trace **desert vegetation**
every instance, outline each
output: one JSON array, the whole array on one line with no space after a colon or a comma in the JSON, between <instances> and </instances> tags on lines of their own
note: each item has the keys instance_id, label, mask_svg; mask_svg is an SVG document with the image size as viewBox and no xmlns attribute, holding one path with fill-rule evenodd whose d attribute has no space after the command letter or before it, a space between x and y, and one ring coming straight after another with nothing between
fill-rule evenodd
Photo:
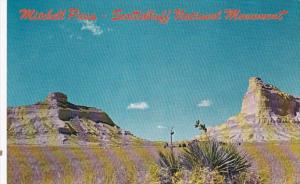
<instances>
[{"instance_id":1,"label":"desert vegetation","mask_svg":"<svg viewBox=\"0 0 300 184\"><path fill-rule=\"evenodd\" d=\"M194 141L187 145L187 147L183 148L175 153L171 151L159 152L160 157L159 162L160 169L157 175L159 178L159 183L165 184L182 183L231 183L261 183L260 177L251 171L250 170L251 164L246 157L246 155L239 152L234 145L221 143L214 140L207 141Z\"/></svg>"},{"instance_id":2,"label":"desert vegetation","mask_svg":"<svg viewBox=\"0 0 300 184\"><path fill-rule=\"evenodd\" d=\"M247 183L251 184L260 183L267 184L280 183L293 184L299 182L299 177L300 143L295 141L282 143L245 143L234 148L233 155L240 153L236 158L244 158L248 161L242 165L246 165L246 172L233 172L239 174L228 174L225 168L225 172L221 172L213 165L206 165L213 156L201 160L193 161L193 158L199 158L209 150L202 150L199 154L194 150L210 145L212 149L211 143L199 142L191 148L188 144L184 147L176 147L174 150L174 157L172 157L171 152L169 148L163 148L163 143L146 146L116 147L106 148L87 146L49 146L27 145L8 145L8 183L92 183L117 184L121 182L130 184L139 183L151 184L170 183L213 184L224 183ZM231 148L227 148L227 144L214 143L223 151ZM183 158L193 151L190 161ZM143 182L138 181L139 178L143 178ZM135 160L134 156L140 158ZM249 163L252 167L247 167Z\"/></svg>"}]
</instances>

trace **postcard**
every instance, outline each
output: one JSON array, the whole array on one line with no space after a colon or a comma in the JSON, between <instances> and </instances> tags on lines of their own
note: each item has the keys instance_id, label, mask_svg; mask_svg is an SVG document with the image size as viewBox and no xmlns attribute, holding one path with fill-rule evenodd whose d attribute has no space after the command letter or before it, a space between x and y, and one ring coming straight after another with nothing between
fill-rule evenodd
<instances>
[{"instance_id":1,"label":"postcard","mask_svg":"<svg viewBox=\"0 0 300 184\"><path fill-rule=\"evenodd\" d=\"M112 1L98 0L50 0L46 1L28 0L7 0L7 71L2 78L7 94L3 101L3 129L6 148L1 148L2 161L7 160L5 183L14 184L206 184L300 184L300 4L299 0L250 1L194 0L116 0Z\"/></svg>"}]
</instances>

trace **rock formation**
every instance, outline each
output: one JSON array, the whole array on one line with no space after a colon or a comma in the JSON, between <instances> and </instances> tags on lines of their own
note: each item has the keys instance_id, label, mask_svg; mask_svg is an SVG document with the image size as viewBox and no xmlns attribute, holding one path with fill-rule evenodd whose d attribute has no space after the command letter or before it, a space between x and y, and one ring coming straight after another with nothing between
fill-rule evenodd
<instances>
[{"instance_id":1,"label":"rock formation","mask_svg":"<svg viewBox=\"0 0 300 184\"><path fill-rule=\"evenodd\" d=\"M70 103L66 95L62 93L56 92L48 95L45 101L37 103L33 105L8 108L8 127L8 144L45 144L50 145L73 144L99 144L104 146L110 144L121 144L125 135L127 140L137 140L138 138L119 128L106 113L101 110L96 108L77 105Z\"/></svg>"},{"instance_id":2,"label":"rock formation","mask_svg":"<svg viewBox=\"0 0 300 184\"><path fill-rule=\"evenodd\" d=\"M272 85L265 83L259 78L254 77L249 79L249 86L242 103L241 111L237 116L232 117L223 124L209 129L208 134L210 136L223 141L237 142L241 142L245 141L250 142L259 142L277 140L287 140L300 139L300 99L280 91L279 89Z\"/></svg>"}]
</instances>

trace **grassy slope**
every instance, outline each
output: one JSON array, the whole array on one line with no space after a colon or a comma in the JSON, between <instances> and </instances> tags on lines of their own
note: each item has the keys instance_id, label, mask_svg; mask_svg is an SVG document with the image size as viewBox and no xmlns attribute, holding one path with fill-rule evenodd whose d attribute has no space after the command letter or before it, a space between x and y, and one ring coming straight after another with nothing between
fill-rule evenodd
<instances>
[{"instance_id":1,"label":"grassy slope","mask_svg":"<svg viewBox=\"0 0 300 184\"><path fill-rule=\"evenodd\" d=\"M300 142L286 143L282 143L274 142L272 143L246 144L242 146L243 151L247 153L253 160L256 167L255 169L263 178L265 183L278 183L292 184L300 182Z\"/></svg>"},{"instance_id":2,"label":"grassy slope","mask_svg":"<svg viewBox=\"0 0 300 184\"><path fill-rule=\"evenodd\" d=\"M111 147L109 150L97 147L57 147L55 146L47 147L48 155L50 155L56 160L56 164L48 159L46 155L42 150L46 147L34 146L24 146L8 145L8 183L53 183L49 181L56 179L59 175L61 183L73 183L79 179L80 179L82 183L93 183L100 180L96 178L102 177L102 183L119 183L121 179L126 183L137 183L137 170L142 169L147 171L145 175L145 182L149 179L150 175L149 170L152 165L156 164L155 156L150 154L146 147L132 147L133 151L141 158L144 163L145 168L137 168L133 160L131 159L126 151L127 148L117 147ZM92 154L98 159L98 163L92 160L91 156L86 156ZM118 172L123 169L126 172ZM26 154L24 150L28 150ZM97 163L100 167L96 167ZM77 162L79 164L73 164ZM35 180L36 177L39 180Z\"/></svg>"},{"instance_id":3,"label":"grassy slope","mask_svg":"<svg viewBox=\"0 0 300 184\"><path fill-rule=\"evenodd\" d=\"M113 147L110 150L97 147L56 147L22 146L8 145L8 183L54 183L52 181L59 181L62 183L74 183L74 181L85 183L92 183L97 182L110 184L123 182L126 183L137 183L138 179L138 173L142 171L145 183L152 183L150 181L152 176L150 170L156 163L156 156L149 151L149 146ZM274 183L274 181L281 183L293 184L300 180L300 167L299 163L300 157L300 142L280 144L277 143L257 144L250 143L242 145L241 149L249 155L253 159L256 171L264 178L265 183ZM136 162L129 154L128 149L132 149L136 156L140 157L140 162L142 162L143 168L139 168ZM151 149L159 150L163 150L162 146L152 146Z\"/></svg>"}]
</instances>

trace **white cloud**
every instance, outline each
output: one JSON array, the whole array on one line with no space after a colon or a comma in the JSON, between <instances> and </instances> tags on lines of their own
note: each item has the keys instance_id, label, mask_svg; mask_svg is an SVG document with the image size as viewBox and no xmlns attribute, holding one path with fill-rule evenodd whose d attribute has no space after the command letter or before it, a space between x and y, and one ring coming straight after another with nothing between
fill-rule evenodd
<instances>
[{"instance_id":1,"label":"white cloud","mask_svg":"<svg viewBox=\"0 0 300 184\"><path fill-rule=\"evenodd\" d=\"M132 103L127 106L127 109L133 109L144 110L149 108L149 105L145 102L138 102L136 103Z\"/></svg>"},{"instance_id":2,"label":"white cloud","mask_svg":"<svg viewBox=\"0 0 300 184\"><path fill-rule=\"evenodd\" d=\"M92 32L93 35L98 36L102 34L103 32L103 31L100 26L96 25L94 21L90 21L86 20L81 22L84 24L82 25L81 30L87 30L91 32Z\"/></svg>"},{"instance_id":3,"label":"white cloud","mask_svg":"<svg viewBox=\"0 0 300 184\"><path fill-rule=\"evenodd\" d=\"M206 99L204 100L203 100L197 105L200 107L208 107L212 105L210 104L212 104L210 100Z\"/></svg>"},{"instance_id":4,"label":"white cloud","mask_svg":"<svg viewBox=\"0 0 300 184\"><path fill-rule=\"evenodd\" d=\"M157 128L160 129L165 129L168 128L162 125L157 125Z\"/></svg>"}]
</instances>

